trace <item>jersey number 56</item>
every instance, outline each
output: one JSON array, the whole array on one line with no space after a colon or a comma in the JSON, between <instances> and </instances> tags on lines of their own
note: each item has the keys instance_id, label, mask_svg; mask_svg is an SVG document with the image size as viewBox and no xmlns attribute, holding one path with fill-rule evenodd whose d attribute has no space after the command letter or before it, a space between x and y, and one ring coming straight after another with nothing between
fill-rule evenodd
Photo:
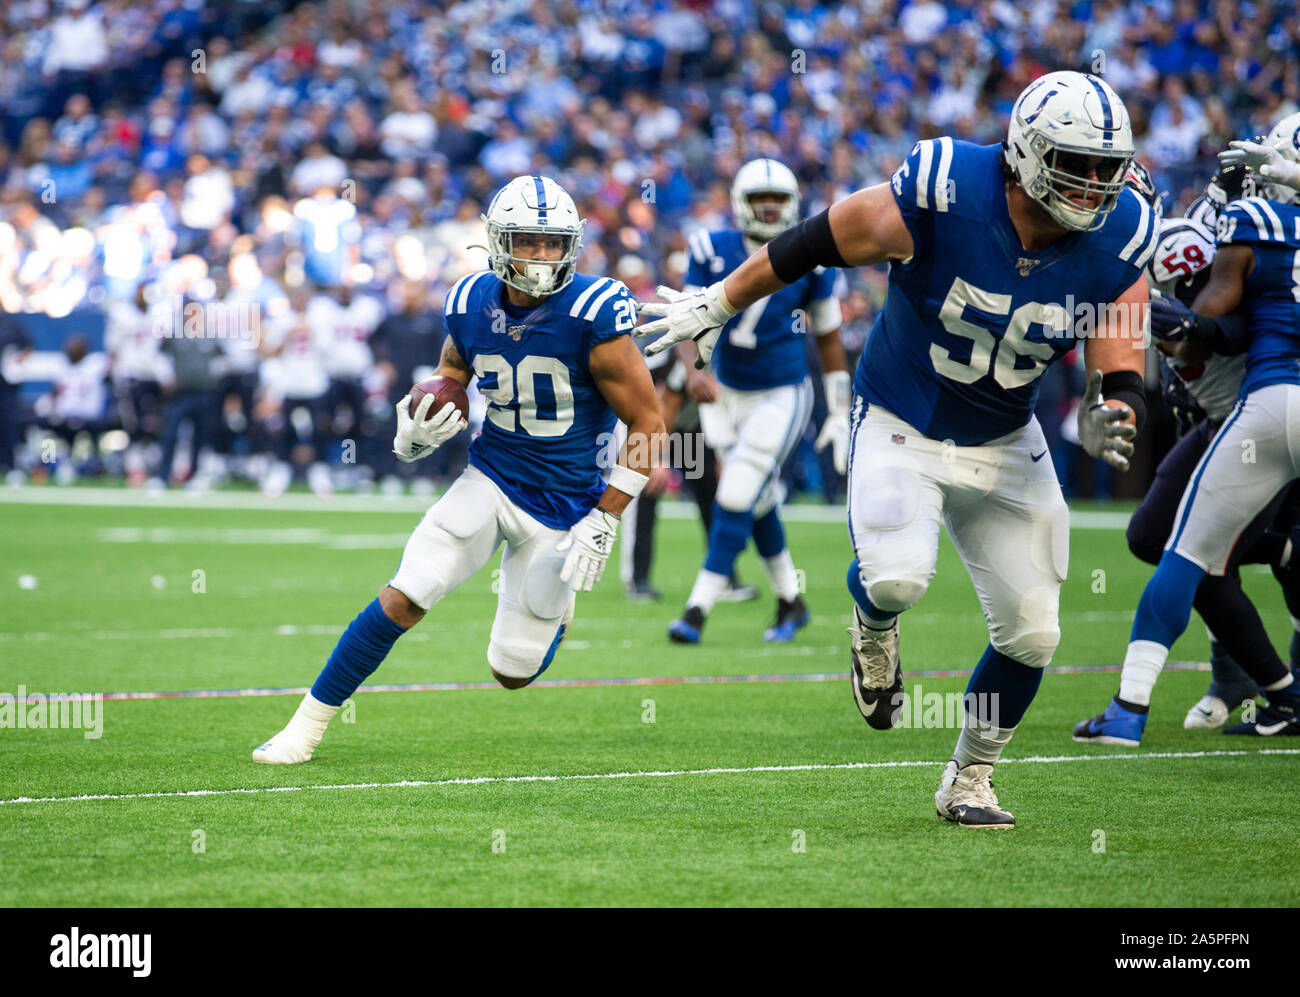
<instances>
[{"instance_id":1,"label":"jersey number 56","mask_svg":"<svg viewBox=\"0 0 1300 997\"><path fill-rule=\"evenodd\" d=\"M1062 336L1070 324L1066 310L1062 305L1028 302L1011 311L1012 295L987 292L956 277L940 310L939 317L948 333L971 342L970 360L956 359L949 350L937 343L931 343L930 354L935 370L949 379L968 385L991 373L995 381L1003 388L1009 390L1024 386L1038 377L1056 354L1050 345L1030 341L1027 337L1031 325L1040 324ZM963 314L968 306L990 316L1010 315L1000 342L990 329L967 320ZM1017 357L1030 361L1028 366L1016 367Z\"/></svg>"}]
</instances>

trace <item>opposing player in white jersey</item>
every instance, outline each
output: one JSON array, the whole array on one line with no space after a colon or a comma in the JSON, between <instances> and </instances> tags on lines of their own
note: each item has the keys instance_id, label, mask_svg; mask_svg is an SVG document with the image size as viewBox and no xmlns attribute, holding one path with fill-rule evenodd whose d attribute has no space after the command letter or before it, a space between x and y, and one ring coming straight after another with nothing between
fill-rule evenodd
<instances>
[{"instance_id":1,"label":"opposing player in white jersey","mask_svg":"<svg viewBox=\"0 0 1300 997\"><path fill-rule=\"evenodd\" d=\"M1076 726L1075 739L1125 745L1139 744L1147 719L1151 692L1171 646L1186 628L1193 602L1201 609L1199 590L1232 571L1262 513L1265 526L1285 496L1283 490L1300 476L1300 284L1294 264L1300 251L1300 205L1292 188L1263 184L1261 194L1229 203L1219 216L1210 278L1191 310L1167 298L1152 308L1152 335L1198 349L1191 362L1213 351L1223 351L1244 334L1247 343L1246 372L1238 400L1192 473L1158 567L1139 600L1118 693L1102 714ZM1258 656L1239 661L1257 681L1268 702L1255 719L1225 732L1263 735L1300 735L1300 686L1266 639ZM1288 162L1300 166L1300 113L1281 120L1266 140Z\"/></svg>"},{"instance_id":2,"label":"opposing player in white jersey","mask_svg":"<svg viewBox=\"0 0 1300 997\"><path fill-rule=\"evenodd\" d=\"M551 179L528 176L514 179L497 193L486 212L491 268L465 276L448 291L444 312L448 334L437 373L465 385L476 375L489 407L483 430L470 446L470 465L424 517L408 541L396 576L349 626L287 727L253 752L255 762L297 763L309 760L342 702L375 670L399 637L445 596L479 571L504 542L498 608L486 654L493 676L512 690L529 684L550 664L572 618L576 590L589 590L600 579L615 539L620 513L647 483L648 461L663 431L658 402L644 359L629 335L635 323L635 303L622 282L575 272L583 225L570 196ZM419 459L466 427L453 402L430 414L431 394L410 415L409 396L397 404L396 456L405 461ZM604 480L599 459L619 418L628 426L628 444Z\"/></svg>"},{"instance_id":3,"label":"opposing player in white jersey","mask_svg":"<svg viewBox=\"0 0 1300 997\"><path fill-rule=\"evenodd\" d=\"M671 304L666 317L641 331L667 333L652 349L694 338L706 357L728 318L818 266L853 266L890 262L889 291L856 372L850 459L849 526L856 559L847 579L855 600L850 663L854 700L869 724L883 730L896 724L903 703L897 617L922 599L935 570L940 523L944 521L978 591L991 639L970 680L964 726L934 799L939 815L966 827L1011 827L1015 821L992 792L991 770L1031 701L1059 640L1058 598L1068 561L1068 515L1041 430L1032 415L1039 374L1087 332L1088 390L1079 414L1080 440L1087 452L1125 470L1145 408L1140 323L1148 299L1144 269L1156 239L1153 211L1123 183L1134 150L1129 119L1121 99L1101 79L1075 72L1054 72L1032 82L1015 103L1006 144L981 147L947 138L920 142L888 183L860 190L767 244L727 278ZM1069 303L1089 303L1092 329L1075 329Z\"/></svg>"},{"instance_id":4,"label":"opposing player in white jersey","mask_svg":"<svg viewBox=\"0 0 1300 997\"><path fill-rule=\"evenodd\" d=\"M816 448L832 447L836 470L843 474L847 466L850 379L839 331L842 321L834 271L821 266L770 296L759 300L725 324L711 359L719 385L717 400L700 406L701 427L708 445L718 453L722 465L710 526L706 558L688 598L683 615L668 627L671 641L698 644L706 618L729 585L738 558L752 535L777 601L773 625L763 634L765 641L789 641L810 621L779 512L784 493L780 471L802 437L812 411L813 395L807 362L806 332L814 333L821 363L828 411ZM796 177L782 162L760 158L742 165L732 185L731 200L736 228L695 232L690 240L690 261L684 294L695 292L730 273L762 245L800 220L800 194ZM667 305L646 305L647 314L662 314ZM659 294L672 300L677 293L660 287Z\"/></svg>"}]
</instances>

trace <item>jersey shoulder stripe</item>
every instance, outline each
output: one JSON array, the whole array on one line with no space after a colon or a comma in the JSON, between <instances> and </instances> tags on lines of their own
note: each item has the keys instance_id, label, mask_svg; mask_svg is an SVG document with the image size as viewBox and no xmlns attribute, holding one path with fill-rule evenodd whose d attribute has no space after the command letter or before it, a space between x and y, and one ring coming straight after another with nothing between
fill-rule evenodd
<instances>
[{"instance_id":1,"label":"jersey shoulder stripe","mask_svg":"<svg viewBox=\"0 0 1300 997\"><path fill-rule=\"evenodd\" d=\"M444 305L444 315L463 314L467 311L470 290L486 275L492 271L484 270L467 275L456 282L448 293Z\"/></svg>"},{"instance_id":2,"label":"jersey shoulder stripe","mask_svg":"<svg viewBox=\"0 0 1300 997\"><path fill-rule=\"evenodd\" d=\"M949 210L951 189L950 178L953 155L953 143L951 137L945 137L919 142L914 152L919 153L916 178L916 204L919 209L945 212Z\"/></svg>"},{"instance_id":3,"label":"jersey shoulder stripe","mask_svg":"<svg viewBox=\"0 0 1300 997\"><path fill-rule=\"evenodd\" d=\"M1132 235L1119 254L1119 258L1139 269L1144 268L1154 251L1159 234L1153 209L1145 200L1126 187L1121 193L1137 206L1138 211L1136 227Z\"/></svg>"},{"instance_id":4,"label":"jersey shoulder stripe","mask_svg":"<svg viewBox=\"0 0 1300 997\"><path fill-rule=\"evenodd\" d=\"M607 277L595 278L581 293L580 293L571 306L569 312L570 317L578 317L590 299L607 285L613 283L612 278Z\"/></svg>"},{"instance_id":5,"label":"jersey shoulder stripe","mask_svg":"<svg viewBox=\"0 0 1300 997\"><path fill-rule=\"evenodd\" d=\"M1249 213L1251 209L1255 209L1264 220L1267 230L1265 237L1284 242L1285 236L1281 220L1272 206L1266 199L1255 197L1241 199L1240 203ZM1261 234L1265 230L1261 228ZM1252 213L1252 218L1256 217Z\"/></svg>"},{"instance_id":6,"label":"jersey shoulder stripe","mask_svg":"<svg viewBox=\"0 0 1300 997\"><path fill-rule=\"evenodd\" d=\"M620 293L626 296L628 292L626 286L620 281L609 279L608 284L593 301L582 316L583 320L590 322L594 320L605 302L615 295Z\"/></svg>"}]
</instances>

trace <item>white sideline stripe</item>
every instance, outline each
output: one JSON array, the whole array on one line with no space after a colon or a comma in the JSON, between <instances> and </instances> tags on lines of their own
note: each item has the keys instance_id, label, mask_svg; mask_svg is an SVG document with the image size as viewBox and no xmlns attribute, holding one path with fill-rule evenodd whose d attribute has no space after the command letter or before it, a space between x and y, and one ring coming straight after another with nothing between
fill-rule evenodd
<instances>
[{"instance_id":1,"label":"white sideline stripe","mask_svg":"<svg viewBox=\"0 0 1300 997\"><path fill-rule=\"evenodd\" d=\"M0 486L0 504L85 506L300 512L328 512L423 513L441 496L441 491L427 497L368 495L339 495L321 497L305 494L269 499L257 492L212 492L201 494L175 491L153 494L134 489L99 487L62 488L50 486ZM785 522L846 524L845 507L795 504L782 506L781 515ZM1071 527L1079 529L1123 530L1127 527L1131 512L1071 511ZM698 520L697 506L689 500L660 501L658 514L667 520Z\"/></svg>"},{"instance_id":2,"label":"white sideline stripe","mask_svg":"<svg viewBox=\"0 0 1300 997\"><path fill-rule=\"evenodd\" d=\"M859 770L916 767L942 767L946 761L932 760L805 764L673 770L630 771L607 773L462 777L439 780L409 780L347 784L334 784L156 792L128 794L91 794L62 797L20 797L0 800L0 805L116 800L131 800L317 791L388 788L421 788L508 783L558 782L646 778L669 778L686 776ZM1184 759L1265 755L1298 755L1300 749L1261 749L1257 751L1223 751L1167 752L1058 756L1035 756L1000 760L999 765L1161 759Z\"/></svg>"}]
</instances>

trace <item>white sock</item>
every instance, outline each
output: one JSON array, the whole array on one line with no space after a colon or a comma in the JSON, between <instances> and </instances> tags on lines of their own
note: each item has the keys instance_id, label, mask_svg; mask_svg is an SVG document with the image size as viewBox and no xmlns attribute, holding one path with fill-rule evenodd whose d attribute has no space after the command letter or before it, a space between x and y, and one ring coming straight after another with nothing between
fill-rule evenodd
<instances>
[{"instance_id":1,"label":"white sock","mask_svg":"<svg viewBox=\"0 0 1300 997\"><path fill-rule=\"evenodd\" d=\"M964 721L953 757L960 769L972 764L996 764L1002 751L1011 738L1015 728L998 728L967 713L963 713Z\"/></svg>"},{"instance_id":2,"label":"white sock","mask_svg":"<svg viewBox=\"0 0 1300 997\"><path fill-rule=\"evenodd\" d=\"M1169 648L1156 642L1139 640L1129 644L1122 670L1119 697L1127 702L1149 707L1151 692L1169 654Z\"/></svg>"},{"instance_id":3,"label":"white sock","mask_svg":"<svg viewBox=\"0 0 1300 997\"><path fill-rule=\"evenodd\" d=\"M314 750L322 738L330 721L341 707L327 705L314 698L309 691L304 697L286 728L288 732L296 738L305 742Z\"/></svg>"},{"instance_id":4,"label":"white sock","mask_svg":"<svg viewBox=\"0 0 1300 997\"><path fill-rule=\"evenodd\" d=\"M790 553L787 547L775 556L763 559L773 593L782 600L791 601L799 595L798 576Z\"/></svg>"},{"instance_id":5,"label":"white sock","mask_svg":"<svg viewBox=\"0 0 1300 997\"><path fill-rule=\"evenodd\" d=\"M701 570L698 575L687 601L687 605L700 608L704 614L708 615L719 598L728 586L729 580L727 576L706 570Z\"/></svg>"},{"instance_id":6,"label":"white sock","mask_svg":"<svg viewBox=\"0 0 1300 997\"><path fill-rule=\"evenodd\" d=\"M1263 687L1263 691L1268 692L1275 692L1283 690L1293 684L1295 678L1289 671L1284 677L1276 682L1267 686Z\"/></svg>"}]
</instances>

